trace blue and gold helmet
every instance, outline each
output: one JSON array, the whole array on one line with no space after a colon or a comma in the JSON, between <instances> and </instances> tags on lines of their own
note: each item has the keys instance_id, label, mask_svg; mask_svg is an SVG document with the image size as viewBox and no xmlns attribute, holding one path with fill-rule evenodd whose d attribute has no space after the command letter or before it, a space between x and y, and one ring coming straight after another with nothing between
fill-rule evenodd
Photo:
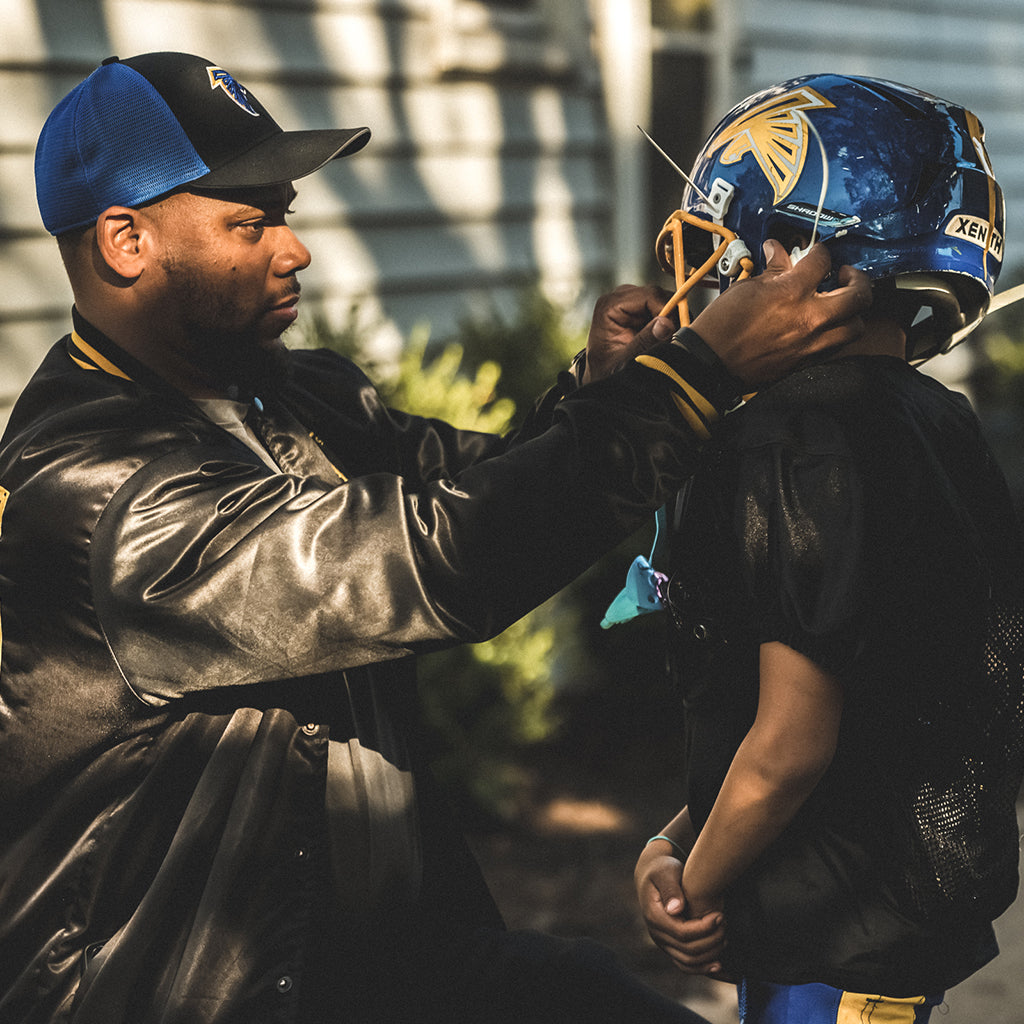
<instances>
[{"instance_id":1,"label":"blue and gold helmet","mask_svg":"<svg viewBox=\"0 0 1024 1024\"><path fill-rule=\"evenodd\" d=\"M835 269L846 263L864 270L875 281L876 299L890 302L908 329L908 357L915 363L950 348L968 334L986 314L1003 256L1004 204L985 149L983 129L977 117L963 107L906 86L868 78L826 74L798 77L754 94L737 105L714 129L693 166L679 209L667 221L656 244L662 266L676 275L681 317L688 319L685 296L697 279L716 278L720 287L763 270L762 242L773 237L799 253L812 241L826 241Z\"/></svg>"}]
</instances>

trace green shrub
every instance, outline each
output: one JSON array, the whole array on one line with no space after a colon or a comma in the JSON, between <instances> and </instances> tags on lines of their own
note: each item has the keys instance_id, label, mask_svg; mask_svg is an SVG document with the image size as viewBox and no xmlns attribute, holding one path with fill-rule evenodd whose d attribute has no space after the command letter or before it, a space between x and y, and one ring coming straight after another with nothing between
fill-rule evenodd
<instances>
[{"instance_id":1,"label":"green shrub","mask_svg":"<svg viewBox=\"0 0 1024 1024\"><path fill-rule=\"evenodd\" d=\"M487 363L495 363L501 368L500 393L513 401L521 414L525 413L535 399L555 381L557 375L586 344L588 325L572 323L563 312L534 290L523 293L514 317L508 320L495 309L490 316L467 319L462 322L455 340L464 353L464 369L469 372Z\"/></svg>"}]
</instances>

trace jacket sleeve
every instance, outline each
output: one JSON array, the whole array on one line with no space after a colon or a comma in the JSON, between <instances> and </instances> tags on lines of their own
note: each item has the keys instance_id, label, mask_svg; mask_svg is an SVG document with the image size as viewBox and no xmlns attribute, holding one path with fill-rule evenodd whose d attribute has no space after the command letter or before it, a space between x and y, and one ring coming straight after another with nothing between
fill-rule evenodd
<instances>
[{"instance_id":1,"label":"jacket sleeve","mask_svg":"<svg viewBox=\"0 0 1024 1024\"><path fill-rule=\"evenodd\" d=\"M367 472L335 486L316 478L272 474L249 454L222 446L180 448L146 463L120 487L101 514L91 544L90 567L95 608L108 645L129 685L157 703L202 689L293 678L366 664L448 644L489 638L550 596L643 522L691 470L697 449L692 430L678 409L671 378L635 363L612 377L569 394L554 407L548 428L434 479L412 479L395 472ZM671 352L672 360L685 362L685 353Z\"/></svg>"},{"instance_id":2,"label":"jacket sleeve","mask_svg":"<svg viewBox=\"0 0 1024 1024\"><path fill-rule=\"evenodd\" d=\"M476 462L503 452L507 447L539 434L549 427L560 399L578 389L575 376L570 370L559 375L558 383L536 401L517 430L504 436L457 428L445 422L389 408L360 367L328 350L293 352L293 380L283 398L300 421L317 425L318 436L326 451L349 477L382 471L397 473L409 482L433 480L452 476Z\"/></svg>"}]
</instances>

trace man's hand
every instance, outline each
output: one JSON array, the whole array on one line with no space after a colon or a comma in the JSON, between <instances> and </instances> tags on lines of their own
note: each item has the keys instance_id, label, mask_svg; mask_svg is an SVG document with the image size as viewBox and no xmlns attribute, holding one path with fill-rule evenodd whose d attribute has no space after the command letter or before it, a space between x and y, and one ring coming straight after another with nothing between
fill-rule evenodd
<instances>
[{"instance_id":1,"label":"man's hand","mask_svg":"<svg viewBox=\"0 0 1024 1024\"><path fill-rule=\"evenodd\" d=\"M589 383L608 376L629 360L661 342L668 341L678 327L673 321L657 315L672 293L653 286L621 285L613 291L603 296L597 301L587 342L585 371L582 383Z\"/></svg>"},{"instance_id":2,"label":"man's hand","mask_svg":"<svg viewBox=\"0 0 1024 1024\"><path fill-rule=\"evenodd\" d=\"M831 257L823 244L815 244L794 268L782 244L769 240L763 245L768 264L763 274L733 284L694 319L693 327L734 376L750 386L757 386L777 380L806 360L855 341L865 329L861 316L871 305L871 282L865 273L844 265L838 273L839 286L830 292L817 292L818 287L831 271Z\"/></svg>"},{"instance_id":3,"label":"man's hand","mask_svg":"<svg viewBox=\"0 0 1024 1024\"><path fill-rule=\"evenodd\" d=\"M725 917L719 909L697 918L688 917L688 908L681 884L683 864L677 857L664 852L650 843L638 859L634 877L640 907L651 938L673 961L681 971L691 974L702 974L724 978L720 959L725 943Z\"/></svg>"}]
</instances>

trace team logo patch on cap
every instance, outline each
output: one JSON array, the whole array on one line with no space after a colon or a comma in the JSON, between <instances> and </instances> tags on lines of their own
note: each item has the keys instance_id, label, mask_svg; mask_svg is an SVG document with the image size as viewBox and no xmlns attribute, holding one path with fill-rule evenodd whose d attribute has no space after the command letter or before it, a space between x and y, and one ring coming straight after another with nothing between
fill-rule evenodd
<instances>
[{"instance_id":1,"label":"team logo patch on cap","mask_svg":"<svg viewBox=\"0 0 1024 1024\"><path fill-rule=\"evenodd\" d=\"M255 117L260 115L250 104L245 90L233 77L230 73L221 68L211 66L206 68L210 78L211 90L220 88L230 97L232 101L249 114Z\"/></svg>"}]
</instances>

